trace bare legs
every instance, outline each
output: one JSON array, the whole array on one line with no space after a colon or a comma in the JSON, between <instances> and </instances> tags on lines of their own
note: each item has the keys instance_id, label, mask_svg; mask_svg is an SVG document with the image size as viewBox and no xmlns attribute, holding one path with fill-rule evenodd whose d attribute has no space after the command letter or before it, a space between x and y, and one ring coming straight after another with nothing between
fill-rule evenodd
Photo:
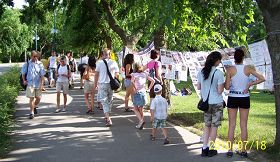
<instances>
[{"instance_id":1,"label":"bare legs","mask_svg":"<svg viewBox=\"0 0 280 162\"><path fill-rule=\"evenodd\" d=\"M88 113L90 112L88 111L92 112L94 107L94 93L85 93L85 100L88 110L87 114ZM91 101L89 101L89 96L90 94Z\"/></svg>"},{"instance_id":2,"label":"bare legs","mask_svg":"<svg viewBox=\"0 0 280 162\"><path fill-rule=\"evenodd\" d=\"M60 110L60 92L57 92L57 111ZM67 94L63 94L64 100L64 110L66 108L67 100Z\"/></svg>"},{"instance_id":3,"label":"bare legs","mask_svg":"<svg viewBox=\"0 0 280 162\"><path fill-rule=\"evenodd\" d=\"M34 101L34 97L31 97L29 102L30 110L31 114L34 114L34 109L36 106L37 105L40 103L41 97L36 97Z\"/></svg>"},{"instance_id":4,"label":"bare legs","mask_svg":"<svg viewBox=\"0 0 280 162\"><path fill-rule=\"evenodd\" d=\"M133 86L131 84L130 86L126 88L125 102L125 109L126 111L130 109L128 107L129 99L129 98L132 94L133 90Z\"/></svg>"},{"instance_id":5,"label":"bare legs","mask_svg":"<svg viewBox=\"0 0 280 162\"><path fill-rule=\"evenodd\" d=\"M229 146L227 146L231 149L228 151L232 151L233 149L234 133L236 125L236 118L238 109L236 109L228 108L228 117L229 123L228 136Z\"/></svg>"},{"instance_id":6,"label":"bare legs","mask_svg":"<svg viewBox=\"0 0 280 162\"><path fill-rule=\"evenodd\" d=\"M247 143L243 141L247 141L248 137L247 125L248 121L249 109L239 108L240 118L240 123L241 135L242 145L243 143L242 150L240 151L245 152L246 150L245 146L246 144ZM236 125L237 111L239 110L236 108L228 108L229 124L228 137L228 141L230 141L229 145L230 149L229 151L233 151L232 150L234 138L234 133Z\"/></svg>"}]
</instances>

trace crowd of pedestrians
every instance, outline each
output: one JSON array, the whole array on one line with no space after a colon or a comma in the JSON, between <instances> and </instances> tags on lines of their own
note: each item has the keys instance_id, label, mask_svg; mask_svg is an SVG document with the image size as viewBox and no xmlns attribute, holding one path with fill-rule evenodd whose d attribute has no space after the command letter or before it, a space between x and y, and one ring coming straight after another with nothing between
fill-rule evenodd
<instances>
[{"instance_id":1,"label":"crowd of pedestrians","mask_svg":"<svg viewBox=\"0 0 280 162\"><path fill-rule=\"evenodd\" d=\"M204 114L204 120L205 124L204 131L202 151L201 156L207 156L211 157L218 154L216 148L209 148L210 143L216 140L218 129L223 118L224 102L222 94L226 88L229 92L227 106L228 107L229 125L228 133L229 149L227 154L228 158L233 156L232 146L234 138L234 132L236 124L236 120L238 109L240 114L240 119L241 137L242 141L247 141L248 135L247 130L247 126L250 104L250 97L249 88L264 81L264 77L256 71L254 67L249 65L244 65L243 62L245 55L243 50L237 49L234 54L235 66L226 67L226 77L224 77L224 73L216 68L220 65L222 57L221 53L217 51L211 52L206 59L205 67L198 73L198 83L197 87L201 93L201 97L204 101L208 99L209 108ZM52 55L48 60L48 71L49 87L56 85L57 99L57 104L55 112L67 111L67 96L69 93L69 89L73 84L73 75L77 69L80 73L81 81L80 89L84 89L84 95L87 108L86 113L90 114L94 114L94 97L97 92L97 107L103 110L104 116L104 122L106 126L112 126L113 123L110 114L113 98L113 91L110 85L110 79L108 70L113 78L119 78L120 71L117 62L111 59L112 51L106 47L99 56L98 60L94 57L89 57L84 53L82 53L79 66L77 67L76 62L71 51L64 56L56 57L55 51L52 51ZM126 90L124 105L125 111L133 111L138 120L136 126L137 129L142 130L145 124L143 109L147 102L147 97L146 93L149 93L150 101L150 111L151 115L150 119L152 124L151 140L155 140L156 132L156 128L161 128L164 136L164 144L168 144L169 142L166 126L167 113L169 104L166 99L162 97L164 88L163 84L164 80L161 74L161 65L159 51L153 49L150 56L152 60L143 66L140 63L134 62L134 54L126 54L123 67L125 79L124 83ZM45 72L43 65L38 59L39 53L35 51L31 51L31 60L23 65L21 72L28 75L26 78L22 75L24 82L27 86L26 95L29 99L30 113L29 118L32 120L37 112L37 108L41 98ZM247 153L244 145L240 151L241 157L247 157ZM64 105L60 109L60 94L62 90L64 101ZM133 108L128 106L130 96L133 103ZM255 81L249 78L250 75L255 76ZM145 84L148 80L148 86Z\"/></svg>"}]
</instances>

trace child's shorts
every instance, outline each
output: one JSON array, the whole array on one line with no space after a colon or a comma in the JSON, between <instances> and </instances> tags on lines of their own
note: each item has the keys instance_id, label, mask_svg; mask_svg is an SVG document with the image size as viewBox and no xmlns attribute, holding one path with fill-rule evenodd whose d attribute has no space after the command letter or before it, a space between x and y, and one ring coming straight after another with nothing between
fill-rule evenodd
<instances>
[{"instance_id":1,"label":"child's shorts","mask_svg":"<svg viewBox=\"0 0 280 162\"><path fill-rule=\"evenodd\" d=\"M166 126L166 119L157 119L155 118L153 122L153 128L165 128Z\"/></svg>"},{"instance_id":2,"label":"child's shorts","mask_svg":"<svg viewBox=\"0 0 280 162\"><path fill-rule=\"evenodd\" d=\"M147 102L146 93L144 92L136 92L133 97L133 105L136 106L145 106Z\"/></svg>"}]
</instances>

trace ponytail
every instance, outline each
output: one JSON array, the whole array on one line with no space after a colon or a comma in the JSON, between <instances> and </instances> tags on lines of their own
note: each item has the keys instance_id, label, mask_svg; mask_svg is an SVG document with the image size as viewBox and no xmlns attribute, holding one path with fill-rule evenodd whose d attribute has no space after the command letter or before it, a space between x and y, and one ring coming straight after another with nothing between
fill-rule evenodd
<instances>
[{"instance_id":1,"label":"ponytail","mask_svg":"<svg viewBox=\"0 0 280 162\"><path fill-rule=\"evenodd\" d=\"M208 79L213 66L214 66L217 61L222 59L222 56L220 52L216 51L212 52L211 52L207 57L206 61L205 66L202 70L202 73L205 81L206 80Z\"/></svg>"}]
</instances>

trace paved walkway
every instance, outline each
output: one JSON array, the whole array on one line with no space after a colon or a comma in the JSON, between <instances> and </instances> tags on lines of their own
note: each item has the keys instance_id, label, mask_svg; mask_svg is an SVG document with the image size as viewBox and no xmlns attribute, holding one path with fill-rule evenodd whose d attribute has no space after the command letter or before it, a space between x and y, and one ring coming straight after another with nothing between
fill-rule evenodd
<instances>
[{"instance_id":1,"label":"paved walkway","mask_svg":"<svg viewBox=\"0 0 280 162\"><path fill-rule=\"evenodd\" d=\"M164 146L161 133L158 133L158 138L154 141L150 141L149 137L151 130L150 124L146 124L146 127L140 131L135 128L136 122L136 118L132 112L123 112L123 100L119 98L114 98L114 106L112 110L112 115L113 127L104 127L103 114L101 110L95 110L95 114L89 115L85 115L86 109L83 95L83 91L77 87L70 91L70 96L68 102L68 111L64 113L54 113L55 108L56 96L54 88L50 89L43 93L43 97L39 109L39 115L33 120L28 119L28 101L23 92L18 96L16 107L16 114L17 126L14 138L14 149L9 154L7 158L0 160L1 161L43 162L76 162L74 161L87 162L103 161L122 162L130 161L137 162L162 162L211 161L215 162L220 161L246 161L249 159L242 159L236 155L230 159L226 158L225 153L221 153L217 156L210 158L203 158L200 156L201 150L201 144L198 136L180 127L169 125L169 133L171 144ZM146 113L146 121L149 121L148 113Z\"/></svg>"}]
</instances>

